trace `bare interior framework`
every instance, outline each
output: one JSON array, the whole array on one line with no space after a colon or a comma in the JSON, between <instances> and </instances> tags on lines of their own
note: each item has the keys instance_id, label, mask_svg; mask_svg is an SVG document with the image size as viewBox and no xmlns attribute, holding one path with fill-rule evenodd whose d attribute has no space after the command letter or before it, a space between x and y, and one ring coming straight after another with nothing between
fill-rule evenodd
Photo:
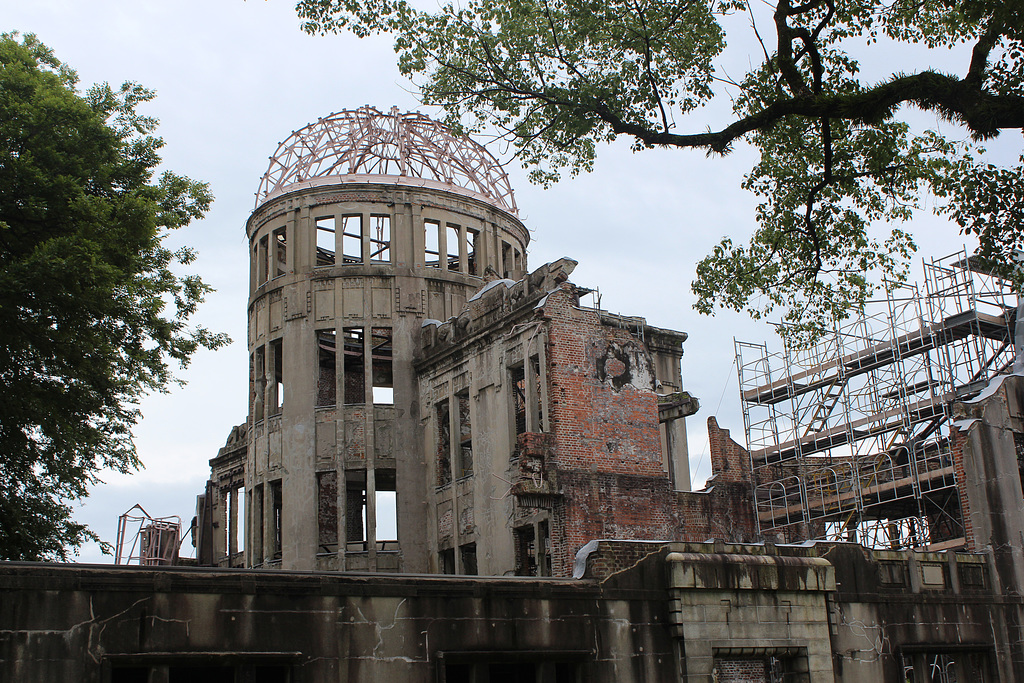
<instances>
[{"instance_id":1,"label":"bare interior framework","mask_svg":"<svg viewBox=\"0 0 1024 683\"><path fill-rule=\"evenodd\" d=\"M963 251L924 264L925 292L916 285L888 287L886 299L872 303L862 316L809 349L769 350L768 345L735 341L743 415L755 487L755 507L760 533L783 540L819 539L856 541L874 548L926 547L936 549L961 546L964 535L957 484L949 448L952 402L976 396L992 377L1011 371L1014 358L1013 331L1016 319L1016 297L1008 282L985 272Z\"/></svg>"},{"instance_id":2,"label":"bare interior framework","mask_svg":"<svg viewBox=\"0 0 1024 683\"><path fill-rule=\"evenodd\" d=\"M290 185L324 177L366 175L418 178L439 183L454 191L470 190L484 196L497 206L513 214L517 211L511 184L501 164L484 147L468 138L454 135L450 129L417 112L400 113L395 106L386 114L369 105L353 110L345 110L331 114L294 132L277 147L257 192L257 206Z\"/></svg>"}]
</instances>

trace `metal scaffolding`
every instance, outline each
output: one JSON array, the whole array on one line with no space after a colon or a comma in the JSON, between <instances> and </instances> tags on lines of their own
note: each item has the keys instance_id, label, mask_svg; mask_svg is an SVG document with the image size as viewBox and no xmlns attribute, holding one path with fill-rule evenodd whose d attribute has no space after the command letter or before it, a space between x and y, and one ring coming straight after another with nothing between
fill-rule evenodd
<instances>
[{"instance_id":1,"label":"metal scaffolding","mask_svg":"<svg viewBox=\"0 0 1024 683\"><path fill-rule=\"evenodd\" d=\"M993 376L1010 371L1013 363L1013 333L1017 298L1008 282L982 271L977 262L963 251L924 263L925 293L916 285L888 286L885 299L871 304L859 318L828 335L814 348L770 351L768 345L735 341L744 424L752 468L756 514L760 531L766 538L789 542L814 539L855 541L875 548L956 547L964 541L958 490L948 446L952 403L976 395Z\"/></svg>"}]
</instances>

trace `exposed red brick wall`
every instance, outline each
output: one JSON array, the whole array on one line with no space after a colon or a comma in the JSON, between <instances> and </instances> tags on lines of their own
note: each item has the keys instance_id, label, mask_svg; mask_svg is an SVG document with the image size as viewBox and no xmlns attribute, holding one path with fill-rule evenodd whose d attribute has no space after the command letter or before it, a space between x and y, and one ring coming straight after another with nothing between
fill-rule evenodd
<instances>
[{"instance_id":1,"label":"exposed red brick wall","mask_svg":"<svg viewBox=\"0 0 1024 683\"><path fill-rule=\"evenodd\" d=\"M764 659L747 658L725 659L715 658L714 663L717 674L716 680L720 683L767 683L767 667Z\"/></svg>"},{"instance_id":2,"label":"exposed red brick wall","mask_svg":"<svg viewBox=\"0 0 1024 683\"><path fill-rule=\"evenodd\" d=\"M621 382L625 372L633 374L635 383L643 385L649 369L641 364L650 360L646 348L626 330L602 325L597 311L577 308L571 285L565 283L560 290L547 295L543 314L548 320L547 371L551 430L557 447L553 454L561 496L552 514L552 570L556 576L570 576L576 552L590 540L605 538L652 540L675 540L679 534L679 520L676 512L675 497L661 459L657 396L651 387ZM627 367L623 357L636 359L637 367Z\"/></svg>"},{"instance_id":3,"label":"exposed red brick wall","mask_svg":"<svg viewBox=\"0 0 1024 683\"><path fill-rule=\"evenodd\" d=\"M547 368L550 422L555 446L545 460L558 471L556 479L561 496L553 508L551 535L553 573L558 576L570 576L577 550L594 539L621 539L654 541L683 540L702 541L713 537L733 541L757 541L751 500L750 467L748 453L710 418L713 477L705 493L680 493L673 490L661 458L657 395L646 383L649 355L641 342L626 330L601 324L597 311L577 308L570 284L565 284L545 300L542 314L548 321ZM633 375L632 383L621 380L627 370Z\"/></svg>"},{"instance_id":4,"label":"exposed red brick wall","mask_svg":"<svg viewBox=\"0 0 1024 683\"><path fill-rule=\"evenodd\" d=\"M981 550L978 546L974 533L971 512L970 499L967 492L967 485L964 457L964 449L968 440L968 431L953 427L951 431L950 448L950 456L953 463L955 479L960 500L961 513L966 549L971 552L977 552Z\"/></svg>"},{"instance_id":5,"label":"exposed red brick wall","mask_svg":"<svg viewBox=\"0 0 1024 683\"><path fill-rule=\"evenodd\" d=\"M565 284L562 289L549 295L544 306L545 316L550 320L547 370L551 426L558 444L557 461L560 468L637 475L666 476L661 463L657 395L649 388L638 388L629 383L615 391L611 382L599 379L597 363L610 344L646 350L628 331L602 325L596 311L575 308L575 298L570 292L571 285Z\"/></svg>"},{"instance_id":6,"label":"exposed red brick wall","mask_svg":"<svg viewBox=\"0 0 1024 683\"><path fill-rule=\"evenodd\" d=\"M711 416L707 419L708 435L712 473L712 479L716 482L751 482L751 466L748 451L731 438L729 430L720 428L715 417Z\"/></svg>"}]
</instances>

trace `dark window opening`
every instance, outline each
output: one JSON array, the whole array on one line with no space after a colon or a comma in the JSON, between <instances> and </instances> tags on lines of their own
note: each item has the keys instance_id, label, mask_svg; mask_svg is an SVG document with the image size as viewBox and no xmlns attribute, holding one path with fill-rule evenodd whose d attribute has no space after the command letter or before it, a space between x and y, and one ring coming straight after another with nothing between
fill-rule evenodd
<instances>
[{"instance_id":1,"label":"dark window opening","mask_svg":"<svg viewBox=\"0 0 1024 683\"><path fill-rule=\"evenodd\" d=\"M443 486L448 484L452 481L451 462L450 415L448 400L444 400L436 404L437 444L437 486Z\"/></svg>"},{"instance_id":2,"label":"dark window opening","mask_svg":"<svg viewBox=\"0 0 1024 683\"><path fill-rule=\"evenodd\" d=\"M255 255L257 274L257 284L262 285L268 281L268 250L269 238L265 236L259 240L257 249Z\"/></svg>"},{"instance_id":3,"label":"dark window opening","mask_svg":"<svg viewBox=\"0 0 1024 683\"><path fill-rule=\"evenodd\" d=\"M460 551L462 567L462 573L466 575L478 575L476 543L469 543L460 546Z\"/></svg>"},{"instance_id":4,"label":"dark window opening","mask_svg":"<svg viewBox=\"0 0 1024 683\"><path fill-rule=\"evenodd\" d=\"M264 419L264 404L267 384L266 375L265 346L258 346L251 359L252 394L251 398L253 419L257 421Z\"/></svg>"},{"instance_id":5,"label":"dark window opening","mask_svg":"<svg viewBox=\"0 0 1024 683\"><path fill-rule=\"evenodd\" d=\"M337 551L338 536L337 475L336 471L317 472L318 510L318 552L325 553L332 553Z\"/></svg>"},{"instance_id":6,"label":"dark window opening","mask_svg":"<svg viewBox=\"0 0 1024 683\"><path fill-rule=\"evenodd\" d=\"M393 370L392 353L393 341L391 328L372 328L371 348L372 358L372 399L374 404L381 405L394 405L393 384Z\"/></svg>"},{"instance_id":7,"label":"dark window opening","mask_svg":"<svg viewBox=\"0 0 1024 683\"><path fill-rule=\"evenodd\" d=\"M274 257L273 260L272 277L278 277L286 274L287 270L287 231L285 227L281 227L273 232Z\"/></svg>"},{"instance_id":8,"label":"dark window opening","mask_svg":"<svg viewBox=\"0 0 1024 683\"><path fill-rule=\"evenodd\" d=\"M515 367L510 368L510 381L512 392L514 427L515 426L515 436L526 432L527 428L526 408L527 404L526 395L526 386L524 366L520 365Z\"/></svg>"},{"instance_id":9,"label":"dark window opening","mask_svg":"<svg viewBox=\"0 0 1024 683\"><path fill-rule=\"evenodd\" d=\"M283 343L281 338L270 342L269 347L272 358L273 368L271 399L271 415L279 414L283 411L284 395L283 368Z\"/></svg>"},{"instance_id":10,"label":"dark window opening","mask_svg":"<svg viewBox=\"0 0 1024 683\"><path fill-rule=\"evenodd\" d=\"M133 667L112 667L110 679L111 683L148 683L149 679L149 667Z\"/></svg>"},{"instance_id":11,"label":"dark window opening","mask_svg":"<svg viewBox=\"0 0 1024 683\"><path fill-rule=\"evenodd\" d=\"M362 215L347 215L342 218L342 264L348 264L363 263L363 253L362 248L363 242Z\"/></svg>"},{"instance_id":12,"label":"dark window opening","mask_svg":"<svg viewBox=\"0 0 1024 683\"><path fill-rule=\"evenodd\" d=\"M251 554L253 563L262 563L264 558L263 553L264 525L264 489L263 484L257 484L253 489L253 497L251 509L252 519L255 528L251 536L252 549Z\"/></svg>"},{"instance_id":13,"label":"dark window opening","mask_svg":"<svg viewBox=\"0 0 1024 683\"><path fill-rule=\"evenodd\" d=\"M238 680L254 683L288 683L291 679L289 666L282 665L250 664L225 665L196 662L185 663L180 661L169 665L164 664L121 666L114 665L111 669L110 678L111 683L147 683L151 680L172 683L233 683Z\"/></svg>"},{"instance_id":14,"label":"dark window opening","mask_svg":"<svg viewBox=\"0 0 1024 683\"><path fill-rule=\"evenodd\" d=\"M460 251L461 233L459 225L448 224L446 227L446 261L447 269L451 271L460 271Z\"/></svg>"},{"instance_id":15,"label":"dark window opening","mask_svg":"<svg viewBox=\"0 0 1024 683\"><path fill-rule=\"evenodd\" d=\"M533 386L533 400L531 406L532 418L531 423L531 431L538 432L544 431L542 425L542 391L540 365L539 356L533 356L530 360L530 367L531 373L530 380Z\"/></svg>"},{"instance_id":16,"label":"dark window opening","mask_svg":"<svg viewBox=\"0 0 1024 683\"><path fill-rule=\"evenodd\" d=\"M371 220L370 249L370 260L380 262L391 262L391 257L390 253L391 237L390 216L386 215L372 215Z\"/></svg>"},{"instance_id":17,"label":"dark window opening","mask_svg":"<svg viewBox=\"0 0 1024 683\"><path fill-rule=\"evenodd\" d=\"M552 576L552 565L549 524L548 520L541 520L536 527L539 535L538 550L539 554L538 563L540 574L542 576Z\"/></svg>"},{"instance_id":18,"label":"dark window opening","mask_svg":"<svg viewBox=\"0 0 1024 683\"><path fill-rule=\"evenodd\" d=\"M270 483L271 500L272 508L272 535L271 558L280 560L282 552L282 486L281 479Z\"/></svg>"},{"instance_id":19,"label":"dark window opening","mask_svg":"<svg viewBox=\"0 0 1024 683\"><path fill-rule=\"evenodd\" d=\"M315 241L316 255L315 263L316 267L326 267L335 265L336 239L335 218L332 216L315 218L316 243Z\"/></svg>"},{"instance_id":20,"label":"dark window opening","mask_svg":"<svg viewBox=\"0 0 1024 683\"><path fill-rule=\"evenodd\" d=\"M437 221L429 221L424 221L424 262L426 267L440 268L440 249L439 245L440 223Z\"/></svg>"},{"instance_id":21,"label":"dark window opening","mask_svg":"<svg viewBox=\"0 0 1024 683\"><path fill-rule=\"evenodd\" d=\"M316 401L316 406L320 407L336 405L337 394L336 371L336 359L337 355L336 340L336 333L332 330L317 331L318 379Z\"/></svg>"},{"instance_id":22,"label":"dark window opening","mask_svg":"<svg viewBox=\"0 0 1024 683\"><path fill-rule=\"evenodd\" d=\"M516 557L515 570L516 575L523 576L538 576L538 570L535 533L533 525L527 525L513 529L514 541Z\"/></svg>"},{"instance_id":23,"label":"dark window opening","mask_svg":"<svg viewBox=\"0 0 1024 683\"><path fill-rule=\"evenodd\" d=\"M509 243L503 241L501 249L501 265L503 277L507 279L511 279L513 275L513 270L512 247Z\"/></svg>"},{"instance_id":24,"label":"dark window opening","mask_svg":"<svg viewBox=\"0 0 1024 683\"><path fill-rule=\"evenodd\" d=\"M470 413L470 401L468 389L456 395L459 414L459 472L458 477L473 475L473 458L472 429Z\"/></svg>"},{"instance_id":25,"label":"dark window opening","mask_svg":"<svg viewBox=\"0 0 1024 683\"><path fill-rule=\"evenodd\" d=\"M467 228L467 251L468 273L479 276L481 274L477 260L477 244L479 237L479 231Z\"/></svg>"},{"instance_id":26,"label":"dark window opening","mask_svg":"<svg viewBox=\"0 0 1024 683\"><path fill-rule=\"evenodd\" d=\"M212 665L187 665L185 666L171 666L168 670L168 683L232 683L235 679L235 672L233 667Z\"/></svg>"},{"instance_id":27,"label":"dark window opening","mask_svg":"<svg viewBox=\"0 0 1024 683\"><path fill-rule=\"evenodd\" d=\"M348 551L362 552L367 550L366 501L366 470L351 470L346 473L346 520L346 539Z\"/></svg>"},{"instance_id":28,"label":"dark window opening","mask_svg":"<svg viewBox=\"0 0 1024 683\"><path fill-rule=\"evenodd\" d=\"M344 355L344 381L345 405L365 404L365 391L364 330L360 327L346 327L343 331Z\"/></svg>"},{"instance_id":29,"label":"dark window opening","mask_svg":"<svg viewBox=\"0 0 1024 683\"><path fill-rule=\"evenodd\" d=\"M440 573L445 574L456 574L454 549L449 549L441 550L439 553L439 559Z\"/></svg>"},{"instance_id":30,"label":"dark window opening","mask_svg":"<svg viewBox=\"0 0 1024 683\"><path fill-rule=\"evenodd\" d=\"M466 661L467 655L445 657L443 679L444 683L575 683L578 679L578 666L575 662L557 661L532 661L527 653L506 652L500 655Z\"/></svg>"}]
</instances>

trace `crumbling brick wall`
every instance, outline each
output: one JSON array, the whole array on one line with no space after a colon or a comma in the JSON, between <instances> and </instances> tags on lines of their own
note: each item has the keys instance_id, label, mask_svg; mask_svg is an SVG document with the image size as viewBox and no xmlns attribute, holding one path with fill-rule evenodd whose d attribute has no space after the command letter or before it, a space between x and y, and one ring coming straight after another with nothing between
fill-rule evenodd
<instances>
[{"instance_id":1,"label":"crumbling brick wall","mask_svg":"<svg viewBox=\"0 0 1024 683\"><path fill-rule=\"evenodd\" d=\"M711 416L707 419L712 475L701 492L679 492L677 504L681 527L680 540L701 541L713 538L734 542L755 542L759 540L753 505L749 453L731 438L729 430L720 428L715 417Z\"/></svg>"},{"instance_id":2,"label":"crumbling brick wall","mask_svg":"<svg viewBox=\"0 0 1024 683\"><path fill-rule=\"evenodd\" d=\"M572 284L564 283L544 300L543 315L548 321L547 368L550 424L556 446L554 457L562 496L554 509L552 535L552 562L554 575L570 576L576 551L590 540L604 538L651 540L670 540L678 537L680 524L675 508L675 495L662 463L657 402L650 356L643 343L626 330L602 324L597 311L577 307Z\"/></svg>"}]
</instances>

